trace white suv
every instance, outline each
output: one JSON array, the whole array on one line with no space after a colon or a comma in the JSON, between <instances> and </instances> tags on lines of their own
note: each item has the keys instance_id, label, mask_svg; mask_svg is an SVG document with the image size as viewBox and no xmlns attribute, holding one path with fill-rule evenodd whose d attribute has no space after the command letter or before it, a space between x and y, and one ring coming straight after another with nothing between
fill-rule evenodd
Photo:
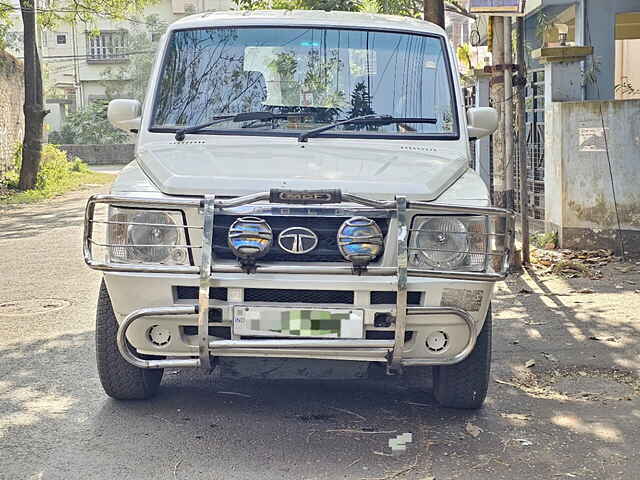
<instances>
[{"instance_id":1,"label":"white suv","mask_svg":"<svg viewBox=\"0 0 640 480\"><path fill-rule=\"evenodd\" d=\"M117 399L149 398L157 392L164 368L198 367L211 370L220 356L347 360L383 364L391 375L407 369L433 367L435 398L444 406L477 409L486 397L491 353L491 298L495 281L504 278L513 230L510 212L491 207L487 186L469 166L469 139L491 134L498 122L494 109L476 108L465 111L452 50L442 29L421 20L381 15L312 11L198 13L172 24L164 38L143 107L135 100L113 100L107 114L115 126L138 134L135 159L117 178L110 194L91 196L86 209L84 252L87 265L104 272L98 303L96 334L98 371L106 393Z\"/></svg>"}]
</instances>

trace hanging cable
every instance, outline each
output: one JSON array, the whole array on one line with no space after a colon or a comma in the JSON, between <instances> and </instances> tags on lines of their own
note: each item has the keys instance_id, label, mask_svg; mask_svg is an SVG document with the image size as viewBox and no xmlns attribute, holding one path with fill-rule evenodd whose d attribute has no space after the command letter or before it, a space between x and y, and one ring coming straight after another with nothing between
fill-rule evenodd
<instances>
[{"instance_id":1,"label":"hanging cable","mask_svg":"<svg viewBox=\"0 0 640 480\"><path fill-rule=\"evenodd\" d=\"M617 225L617 235L621 253L621 257L623 261L626 261L625 247L620 218L616 194L615 184L614 179L607 134L602 107L602 100L601 98L597 75L596 74L594 82L599 102L599 109L606 155L612 192L612 195ZM591 36L590 31L589 16L587 8L587 1L585 0L584 5L585 28L589 44L591 44ZM592 54L592 63L594 60Z\"/></svg>"}]
</instances>

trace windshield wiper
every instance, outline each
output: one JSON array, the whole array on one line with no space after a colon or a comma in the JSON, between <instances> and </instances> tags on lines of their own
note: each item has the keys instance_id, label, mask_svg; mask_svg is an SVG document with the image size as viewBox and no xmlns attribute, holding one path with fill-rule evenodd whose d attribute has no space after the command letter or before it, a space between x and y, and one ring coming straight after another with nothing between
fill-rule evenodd
<instances>
[{"instance_id":1,"label":"windshield wiper","mask_svg":"<svg viewBox=\"0 0 640 480\"><path fill-rule=\"evenodd\" d=\"M266 122L270 120L288 118L292 116L303 116L303 113L290 113L276 114L266 111L258 111L254 112L245 112L237 114L216 116L209 120L208 122L176 130L175 135L176 141L184 141L186 134L194 133L204 129L210 126L230 120L234 122L241 122L245 121L258 120Z\"/></svg>"},{"instance_id":2,"label":"windshield wiper","mask_svg":"<svg viewBox=\"0 0 640 480\"><path fill-rule=\"evenodd\" d=\"M298 142L306 142L308 138L316 136L325 131L347 124L364 124L385 125L401 123L422 123L437 124L437 118L427 118L395 117L388 115L381 115L371 114L343 120L323 126L301 133L298 137Z\"/></svg>"}]
</instances>

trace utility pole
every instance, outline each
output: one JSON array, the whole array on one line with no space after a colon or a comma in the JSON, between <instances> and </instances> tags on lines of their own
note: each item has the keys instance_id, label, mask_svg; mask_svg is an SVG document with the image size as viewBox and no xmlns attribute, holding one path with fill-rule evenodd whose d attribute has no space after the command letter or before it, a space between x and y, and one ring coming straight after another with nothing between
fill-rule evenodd
<instances>
[{"instance_id":1,"label":"utility pole","mask_svg":"<svg viewBox=\"0 0 640 480\"><path fill-rule=\"evenodd\" d=\"M504 153L505 171L505 198L506 208L510 209L514 209L514 185L513 162L514 144L513 129L514 125L513 120L513 103L512 66L513 62L512 47L512 21L511 17L503 17L504 41L504 118L505 128L504 133L505 149Z\"/></svg>"},{"instance_id":2,"label":"utility pole","mask_svg":"<svg viewBox=\"0 0 640 480\"><path fill-rule=\"evenodd\" d=\"M424 20L434 23L445 29L445 11L444 0L424 0L423 6L424 10Z\"/></svg>"},{"instance_id":3,"label":"utility pole","mask_svg":"<svg viewBox=\"0 0 640 480\"><path fill-rule=\"evenodd\" d=\"M526 136L525 109L525 93L526 85L524 81L518 82L518 91L516 108L518 139L519 174L520 180L519 188L522 243L522 265L530 264L528 202L528 166ZM524 22L523 17L518 17L517 22L517 63L519 66L519 74L526 79L525 39Z\"/></svg>"},{"instance_id":4,"label":"utility pole","mask_svg":"<svg viewBox=\"0 0 640 480\"><path fill-rule=\"evenodd\" d=\"M491 17L493 38L492 43L493 66L491 70L492 74L490 92L492 107L496 109L499 118L498 127L492 136L492 144L493 184L494 188L493 195L493 202L495 206L505 208L506 206L506 197L504 143L505 125L504 121L503 108L505 98L504 91L504 76L503 72L504 62L504 26L503 18L498 16Z\"/></svg>"}]
</instances>

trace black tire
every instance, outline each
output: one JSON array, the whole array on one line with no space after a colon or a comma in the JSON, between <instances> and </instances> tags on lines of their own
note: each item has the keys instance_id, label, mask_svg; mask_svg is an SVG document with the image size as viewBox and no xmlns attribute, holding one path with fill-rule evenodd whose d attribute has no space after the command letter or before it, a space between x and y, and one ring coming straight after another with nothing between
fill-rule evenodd
<instances>
[{"instance_id":1,"label":"black tire","mask_svg":"<svg viewBox=\"0 0 640 480\"><path fill-rule=\"evenodd\" d=\"M135 367L124 360L117 347L116 340L118 325L106 286L103 279L100 288L97 307L95 336L97 368L102 387L109 396L119 400L136 400L152 398L157 392L163 375L163 369L143 369Z\"/></svg>"},{"instance_id":2,"label":"black tire","mask_svg":"<svg viewBox=\"0 0 640 480\"><path fill-rule=\"evenodd\" d=\"M461 409L477 409L481 407L486 397L490 378L491 356L492 320L491 309L490 307L485 319L484 325L478 337L474 348L470 355L461 362L453 365L433 367L434 398L442 407Z\"/></svg>"}]
</instances>

